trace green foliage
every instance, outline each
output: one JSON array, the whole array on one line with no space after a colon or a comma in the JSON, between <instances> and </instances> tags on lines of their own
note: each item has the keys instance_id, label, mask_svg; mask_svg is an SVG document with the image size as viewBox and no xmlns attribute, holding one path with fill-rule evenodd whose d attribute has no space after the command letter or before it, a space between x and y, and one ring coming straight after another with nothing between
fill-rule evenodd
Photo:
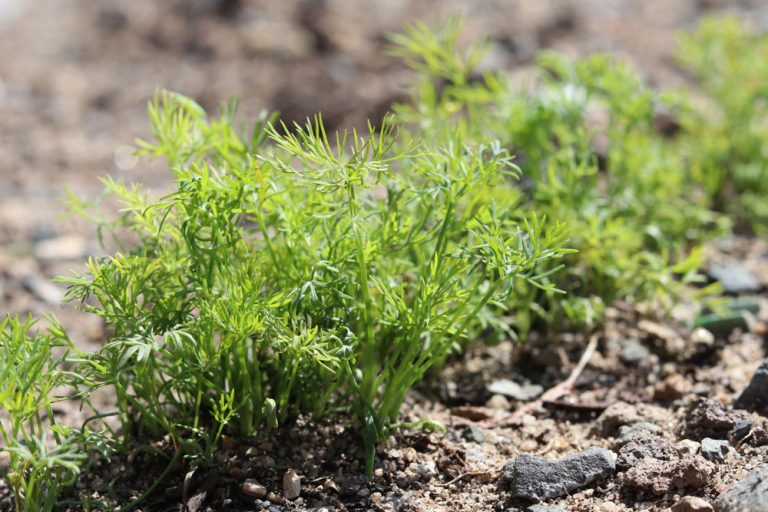
<instances>
[{"instance_id":1,"label":"green foliage","mask_svg":"<svg viewBox=\"0 0 768 512\"><path fill-rule=\"evenodd\" d=\"M688 252L689 245L714 232L721 220L706 208L706 194L692 184L681 150L657 132L654 122L658 111L677 111L677 101L648 89L627 67L601 54L576 63L549 53L539 56L540 77L535 90L515 90L500 71L474 77L472 66L479 59L466 57L455 48L459 26L454 22L431 36L420 25L392 38L397 50L418 71L413 104L398 106L397 114L414 128L414 135L441 142L459 134L471 140L497 139L514 154L522 172L522 186L479 190L478 203L486 200L521 204L523 208L569 224L569 246L579 251L563 260L565 269L546 282L569 293L564 297L520 283L509 304L517 330L524 336L534 325L560 327L562 318L588 326L599 321L603 307L617 299L671 305L685 290L684 284L699 279L694 272L701 262L698 251ZM538 270L548 271L546 261Z\"/></svg>"},{"instance_id":2,"label":"green foliage","mask_svg":"<svg viewBox=\"0 0 768 512\"><path fill-rule=\"evenodd\" d=\"M150 108L155 143L141 143L145 153L165 156L174 174L177 191L157 200L145 198L140 188L106 180L107 188L124 203L124 215L109 228L137 233L141 241L127 253L89 262L89 275L61 279L70 285L69 296L103 318L114 333L110 341L85 363L87 380L114 389L125 433L168 434L184 452L207 452L226 424L243 436L299 412L349 411L362 428L370 472L375 444L382 440L397 417L405 393L439 362L475 327L477 314L490 303L507 302L518 280L549 291L554 288L534 269L563 255L564 229L520 212L516 205L477 200L478 191L510 186L517 172L506 152L496 143L467 147L460 138L442 147L422 147L414 140L399 140L390 119L362 135L354 131L328 137L320 119L292 129L262 123L256 128L274 142L269 149L244 144L232 127L232 107L211 121L193 101L174 94L160 94ZM264 140L260 132L250 140Z\"/></svg>"},{"instance_id":3,"label":"green foliage","mask_svg":"<svg viewBox=\"0 0 768 512\"><path fill-rule=\"evenodd\" d=\"M691 291L686 285L700 281L698 243L729 228L726 213L739 225L760 232L768 215L766 175L766 38L746 32L736 20L709 21L682 42L682 61L699 77L709 98L701 111L683 97L651 91L627 66L601 55L575 62L550 54L540 55L537 88L517 91L499 71L476 75L485 48L459 50L461 24L454 19L436 32L420 23L393 37L393 51L416 70L413 100L374 128L328 135L319 116L302 126L277 125L275 116L261 115L249 134L235 129L236 102L225 103L219 117L211 117L189 97L161 92L149 106L153 140L139 142L142 154L166 159L173 177L174 189L164 197L152 197L139 185L104 179L106 190L123 204L119 218L105 222L72 196L71 206L98 224L100 235L111 234L120 250L110 257L89 260L86 274L58 278L69 286L68 297L103 319L111 336L95 354L79 354L55 321L45 334L30 334L33 322L8 317L0 326L0 403L5 411L0 429L9 464L3 477L12 485L18 510L52 510L62 489L73 483L88 450L108 451L119 434L70 429L56 422L51 406L65 385L87 405L90 394L104 387L114 392L123 445L168 436L177 450L162 477L185 455L205 465L225 430L243 437L299 414L348 416L361 431L369 475L375 448L396 426L405 394L463 344L489 332L524 335L534 328L562 328L565 322L590 327L601 321L604 306L618 299L670 308L679 297L696 298L711 290ZM661 133L657 124L662 113L681 122L677 133ZM434 422L419 421L408 424L434 428Z\"/></svg>"},{"instance_id":4,"label":"green foliage","mask_svg":"<svg viewBox=\"0 0 768 512\"><path fill-rule=\"evenodd\" d=\"M688 109L682 120L688 133L686 150L696 181L704 185L714 208L729 214L739 228L749 231L765 233L768 220L768 92L768 35L756 32L736 18L713 19L704 21L696 31L681 38L680 62L695 75L707 97L699 109Z\"/></svg>"},{"instance_id":5,"label":"green foliage","mask_svg":"<svg viewBox=\"0 0 768 512\"><path fill-rule=\"evenodd\" d=\"M0 407L7 415L0 419L0 434L3 444L0 451L8 454L8 464L2 475L13 491L16 510L33 512L53 510L62 489L73 484L85 455L83 451L81 433L58 423L53 411L53 404L58 400L55 395L73 379L62 369L72 344L60 327L52 319L47 334L29 334L35 323L29 318L23 321L17 317L6 317L0 324Z\"/></svg>"}]
</instances>

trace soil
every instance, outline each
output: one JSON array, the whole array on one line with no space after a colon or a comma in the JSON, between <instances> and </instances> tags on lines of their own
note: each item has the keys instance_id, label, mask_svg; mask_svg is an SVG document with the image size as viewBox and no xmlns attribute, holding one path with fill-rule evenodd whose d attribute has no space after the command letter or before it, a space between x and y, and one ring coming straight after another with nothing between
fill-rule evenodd
<instances>
[{"instance_id":1,"label":"soil","mask_svg":"<svg viewBox=\"0 0 768 512\"><path fill-rule=\"evenodd\" d=\"M168 0L0 1L0 313L56 314L82 349L95 349L105 336L99 320L60 303L64 290L47 279L81 269L87 256L101 254L94 228L79 220L60 217L66 186L79 196L95 201L101 188L97 176L140 181L159 192L169 185L162 165L129 156L135 137L148 137L145 104L158 87L189 94L210 110L233 93L242 95L241 119L249 119L262 109L279 110L286 121L301 120L320 109L331 128L358 126L381 117L391 103L407 96L408 70L384 53L387 34L414 20L438 21L457 11L467 18L466 39L488 38L494 48L484 66L502 68L522 82L529 76L536 51L551 49L576 56L604 50L629 61L653 83L674 87L688 84L673 58L676 31L693 28L701 15L734 13L768 27L768 7L761 1L691 0L476 1L402 0L344 2L335 0ZM525 510L530 503L513 498L501 475L502 466L523 452L554 460L592 446L606 447L620 455L616 475L546 503L582 511L663 510L689 494L711 500L767 457L768 425L760 414L736 411L731 405L765 355L767 248L762 241L731 238L708 247L709 263L736 263L756 275L764 292L750 295L760 307L746 327L713 334L687 327L692 318L684 305L666 320L641 315L631 304L614 304L603 328L595 334L598 346L566 395L540 403L529 397L525 402L489 392L489 386L503 379L550 388L566 380L591 337L584 333L534 336L523 349L507 341L494 347L477 346L445 368L440 381L412 392L404 411L406 421L428 417L446 424L446 432L400 431L378 451L374 479L363 478L356 436L341 420L310 421L304 418L249 440L224 439L211 467L192 473L186 461L176 461L157 490L134 510L327 510L436 511ZM159 442L154 449L92 467L82 475L73 498L105 499L115 507L130 503L147 490L169 464L170 448ZM730 440L732 447L722 461L708 462L691 443L707 437ZM620 427L644 421L661 429L621 443ZM286 499L283 479L290 469L302 480L299 498ZM73 425L83 421L77 410L62 405L57 413ZM753 422L744 437L733 436L732 427L748 418ZM9 509L7 495L0 510Z\"/></svg>"}]
</instances>

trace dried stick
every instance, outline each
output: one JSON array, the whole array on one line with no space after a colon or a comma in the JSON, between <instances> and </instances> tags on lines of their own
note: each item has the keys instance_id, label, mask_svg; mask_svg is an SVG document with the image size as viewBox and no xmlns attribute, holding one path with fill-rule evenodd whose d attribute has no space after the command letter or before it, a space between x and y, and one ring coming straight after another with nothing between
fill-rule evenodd
<instances>
[{"instance_id":1,"label":"dried stick","mask_svg":"<svg viewBox=\"0 0 768 512\"><path fill-rule=\"evenodd\" d=\"M544 392L539 398L522 406L508 416L487 421L483 425L489 427L498 427L509 426L519 424L524 415L534 410L538 410L544 402L554 401L570 393L576 381L581 374L596 350L598 342L598 336L593 334L583 354L567 379Z\"/></svg>"}]
</instances>

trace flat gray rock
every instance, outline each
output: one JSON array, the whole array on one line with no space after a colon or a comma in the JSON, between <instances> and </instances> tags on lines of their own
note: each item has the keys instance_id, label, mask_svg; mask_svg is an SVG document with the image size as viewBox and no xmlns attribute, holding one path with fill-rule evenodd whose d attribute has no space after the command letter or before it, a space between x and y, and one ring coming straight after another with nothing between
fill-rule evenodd
<instances>
[{"instance_id":1,"label":"flat gray rock","mask_svg":"<svg viewBox=\"0 0 768 512\"><path fill-rule=\"evenodd\" d=\"M755 276L741 267L736 265L715 265L710 268L708 273L711 278L720 282L724 291L731 293L754 292L761 290L761 285Z\"/></svg>"},{"instance_id":2,"label":"flat gray rock","mask_svg":"<svg viewBox=\"0 0 768 512\"><path fill-rule=\"evenodd\" d=\"M539 501L564 495L570 492L587 486L597 480L610 476L615 472L617 454L603 448L591 447L579 453L569 456L558 461L550 461L525 454L519 456L505 465L502 471L502 480L508 484L513 496L534 501Z\"/></svg>"},{"instance_id":3,"label":"flat gray rock","mask_svg":"<svg viewBox=\"0 0 768 512\"><path fill-rule=\"evenodd\" d=\"M543 393L544 389L541 385L527 383L522 385L508 379L499 379L490 384L486 389L493 394L498 394L512 398L519 401L529 401L534 399Z\"/></svg>"},{"instance_id":4,"label":"flat gray rock","mask_svg":"<svg viewBox=\"0 0 768 512\"><path fill-rule=\"evenodd\" d=\"M764 511L768 510L768 465L763 465L748 473L743 479L733 485L719 496L714 503L714 509L718 512L747 512Z\"/></svg>"}]
</instances>

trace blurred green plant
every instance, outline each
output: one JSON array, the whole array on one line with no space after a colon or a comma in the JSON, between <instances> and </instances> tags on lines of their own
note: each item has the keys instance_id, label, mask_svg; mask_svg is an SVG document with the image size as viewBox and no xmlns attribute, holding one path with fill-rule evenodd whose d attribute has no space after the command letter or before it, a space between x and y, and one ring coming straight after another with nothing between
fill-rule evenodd
<instances>
[{"instance_id":1,"label":"blurred green plant","mask_svg":"<svg viewBox=\"0 0 768 512\"><path fill-rule=\"evenodd\" d=\"M562 261L566 269L546 281L555 289L567 291L566 297L519 282L506 308L510 310L515 328L523 337L531 328L564 328L564 322L592 326L600 321L604 307L617 299L670 307L684 295L690 295L686 285L702 280L696 273L702 262L700 252L690 246L726 228L725 220L707 209L706 193L693 183L684 158L677 146L655 128L659 111L678 112L680 99L650 91L626 66L602 54L576 62L546 52L539 57L539 76L535 88L516 90L499 70L480 75L473 70L480 59L480 50L461 52L457 48L461 24L454 20L435 32L419 24L393 37L394 54L402 56L418 74L411 102L395 108L400 119L412 127L414 136L442 142L461 135L467 140L498 139L513 154L522 171L521 185L477 190L480 205L486 200L521 205L520 211L532 211L568 223L569 245L578 251ZM547 261L538 270L547 272Z\"/></svg>"},{"instance_id":2,"label":"blurred green plant","mask_svg":"<svg viewBox=\"0 0 768 512\"><path fill-rule=\"evenodd\" d=\"M704 20L695 32L681 36L679 58L681 63L693 74L706 96L696 108L688 108L680 119L687 133L685 150L696 182L704 186L711 199L711 207L729 215L740 230L765 234L768 224L768 117L768 37L765 32L758 32L734 16L720 19L712 18Z\"/></svg>"},{"instance_id":3,"label":"blurred green plant","mask_svg":"<svg viewBox=\"0 0 768 512\"><path fill-rule=\"evenodd\" d=\"M8 316L0 324L0 408L6 413L0 420L1 452L8 454L7 465L0 470L0 474L12 490L15 510L34 512L54 510L58 497L64 489L74 484L86 455L83 447L84 437L82 433L57 422L52 405L59 400L56 395L76 380L64 368L72 343L58 324L50 317L47 333L31 333L35 322L30 318L24 319Z\"/></svg>"}]
</instances>

